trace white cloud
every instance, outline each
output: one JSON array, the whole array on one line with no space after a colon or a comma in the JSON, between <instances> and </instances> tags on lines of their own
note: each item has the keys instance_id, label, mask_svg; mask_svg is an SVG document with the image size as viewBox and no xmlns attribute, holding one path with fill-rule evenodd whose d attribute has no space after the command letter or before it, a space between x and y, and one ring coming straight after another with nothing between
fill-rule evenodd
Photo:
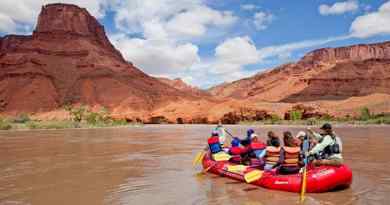
<instances>
[{"instance_id":1,"label":"white cloud","mask_svg":"<svg viewBox=\"0 0 390 205\"><path fill-rule=\"evenodd\" d=\"M69 3L74 4L87 8L89 12L93 15L97 17L103 17L105 14L105 8L108 8L112 3L112 1L106 0L89 1L81 0L16 0L1 0L0 5L1 23L7 23L8 27L4 26L7 24L2 24L3 29L1 31L6 33L19 32L25 32L25 27L28 26L31 30L35 24L37 20L38 15L41 9L42 5L50 3Z\"/></svg>"},{"instance_id":2,"label":"white cloud","mask_svg":"<svg viewBox=\"0 0 390 205\"><path fill-rule=\"evenodd\" d=\"M217 11L205 6L199 6L185 12L180 13L176 15L170 20L167 22L166 27L169 33L172 33L173 37L180 38L180 36L187 36L191 38L194 37L199 37L205 34L207 30L207 26L228 26L234 23L237 19L232 13L227 11L223 12Z\"/></svg>"},{"instance_id":3,"label":"white cloud","mask_svg":"<svg viewBox=\"0 0 390 205\"><path fill-rule=\"evenodd\" d=\"M237 37L228 39L216 47L215 51L215 55L217 59L225 64L229 64L244 65L254 63L256 63L258 60L257 50L251 39L247 36L243 36L245 37Z\"/></svg>"},{"instance_id":4,"label":"white cloud","mask_svg":"<svg viewBox=\"0 0 390 205\"><path fill-rule=\"evenodd\" d=\"M319 6L319 11L321 15L338 15L343 14L349 12L357 11L359 7L359 5L357 1L353 0L348 0L350 1L338 2L334 3L336 4L330 5L323 4Z\"/></svg>"},{"instance_id":5,"label":"white cloud","mask_svg":"<svg viewBox=\"0 0 390 205\"><path fill-rule=\"evenodd\" d=\"M12 19L8 16L1 13L0 14L0 32L15 32L16 30L16 25Z\"/></svg>"},{"instance_id":6,"label":"white cloud","mask_svg":"<svg viewBox=\"0 0 390 205\"><path fill-rule=\"evenodd\" d=\"M205 81L207 71L205 71L201 65L205 65L201 60L198 54L198 46L191 43L197 40L208 38L217 33L219 37L221 33L234 24L239 19L232 12L216 10L208 6L204 0L127 0L117 4L114 10L117 12L115 18L115 24L120 31L131 35L136 34L143 37L131 38L121 35L113 35L112 40L116 46L124 55L126 59L132 62L141 69L147 73L157 76L173 77L179 77L183 78L188 82L198 82L198 78L188 76L202 76L201 80ZM198 70L201 66L202 70Z\"/></svg>"},{"instance_id":7,"label":"white cloud","mask_svg":"<svg viewBox=\"0 0 390 205\"><path fill-rule=\"evenodd\" d=\"M228 38L216 47L214 56L209 58L205 58L194 64L180 76L185 79L189 83L205 88L224 82L229 82L253 75L257 71L249 71L243 68L247 65L257 63L259 60L258 52L254 44L248 36Z\"/></svg>"},{"instance_id":8,"label":"white cloud","mask_svg":"<svg viewBox=\"0 0 390 205\"><path fill-rule=\"evenodd\" d=\"M272 14L263 12L258 12L254 14L254 24L256 28L256 30L262 30L266 29L268 25L272 22L273 18L274 18Z\"/></svg>"},{"instance_id":9,"label":"white cloud","mask_svg":"<svg viewBox=\"0 0 390 205\"><path fill-rule=\"evenodd\" d=\"M200 58L198 55L198 47L190 43L182 44L176 44L176 43L163 40L148 40L137 38L129 38L124 35L113 35L110 39L116 47L121 51L125 58L129 60L146 73L157 76L178 77L177 75L181 74L196 63L200 63Z\"/></svg>"},{"instance_id":10,"label":"white cloud","mask_svg":"<svg viewBox=\"0 0 390 205\"><path fill-rule=\"evenodd\" d=\"M341 36L328 38L324 39L314 40L307 40L299 42L289 43L281 45L272 46L264 47L258 50L261 61L262 60L273 57L279 57L283 58L291 55L291 52L302 49L315 47L323 45L332 42L343 40L350 38L349 34L346 36Z\"/></svg>"},{"instance_id":11,"label":"white cloud","mask_svg":"<svg viewBox=\"0 0 390 205\"><path fill-rule=\"evenodd\" d=\"M365 38L377 35L384 34L390 34L390 1L389 1L385 3L378 9L378 11L370 13L360 16L355 19L351 25L350 30L352 36L360 38Z\"/></svg>"},{"instance_id":12,"label":"white cloud","mask_svg":"<svg viewBox=\"0 0 390 205\"><path fill-rule=\"evenodd\" d=\"M116 24L119 29L128 33L139 33L144 34L144 37L148 39L161 38L160 34L165 32L166 38L175 39L190 39L196 37L200 37L206 34L207 30L211 27L224 27L232 25L237 21L237 17L228 11L221 11L210 8L201 0L183 0L179 1L175 0L127 0L129 1L124 1L116 7L117 13L115 20ZM150 26L157 27L160 32L155 35L151 33L146 32L147 29L155 30L154 28L150 28Z\"/></svg>"},{"instance_id":13,"label":"white cloud","mask_svg":"<svg viewBox=\"0 0 390 205\"><path fill-rule=\"evenodd\" d=\"M258 8L256 5L252 4L244 4L239 7L243 10L251 11L254 10Z\"/></svg>"},{"instance_id":14,"label":"white cloud","mask_svg":"<svg viewBox=\"0 0 390 205\"><path fill-rule=\"evenodd\" d=\"M216 75L219 81L231 81L239 79L243 77L249 76L252 72L247 71L243 68L247 65L254 64L260 60L256 46L254 45L252 41L248 36L238 37L227 39L215 48L215 59L208 66L208 70L211 74Z\"/></svg>"}]
</instances>

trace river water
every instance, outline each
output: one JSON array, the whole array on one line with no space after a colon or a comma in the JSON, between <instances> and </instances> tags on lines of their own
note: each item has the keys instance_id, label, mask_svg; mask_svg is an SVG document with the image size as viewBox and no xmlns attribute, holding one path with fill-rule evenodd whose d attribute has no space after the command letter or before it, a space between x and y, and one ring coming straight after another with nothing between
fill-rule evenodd
<instances>
[{"instance_id":1,"label":"river water","mask_svg":"<svg viewBox=\"0 0 390 205\"><path fill-rule=\"evenodd\" d=\"M210 174L199 174L201 167L192 168L192 161L196 153L205 146L206 139L212 127L205 125L175 125L157 126L149 126L114 129L70 130L52 131L30 131L0 132L0 205L16 205L35 204L42 205L79 204L88 205L111 204L117 205L122 204L164 204L214 204L235 205L298 204L299 194L268 190ZM308 194L305 204L345 205L350 204L386 204L390 202L390 168L389 163L390 127L345 127L334 129L343 138L345 162L353 169L353 185L348 189L335 192L316 194ZM254 127L257 133L264 137L266 131L273 130L280 134L286 130L291 130L295 134L300 127ZM247 126L227 126L234 135L244 134Z\"/></svg>"}]
</instances>

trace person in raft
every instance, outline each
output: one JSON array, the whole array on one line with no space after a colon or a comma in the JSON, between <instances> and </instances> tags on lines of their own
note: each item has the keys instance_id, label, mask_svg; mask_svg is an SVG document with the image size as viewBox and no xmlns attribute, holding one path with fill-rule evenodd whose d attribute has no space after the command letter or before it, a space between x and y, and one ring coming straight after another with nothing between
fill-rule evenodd
<instances>
[{"instance_id":1,"label":"person in raft","mask_svg":"<svg viewBox=\"0 0 390 205\"><path fill-rule=\"evenodd\" d=\"M273 131L269 131L267 134L268 137L267 142L267 146L270 146L279 147L281 143L280 144L280 140L279 138Z\"/></svg>"},{"instance_id":2,"label":"person in raft","mask_svg":"<svg viewBox=\"0 0 390 205\"><path fill-rule=\"evenodd\" d=\"M224 147L225 141L226 139L226 135L225 130L220 120L217 126L214 130L217 134L218 132L219 140L219 141L222 147Z\"/></svg>"},{"instance_id":3,"label":"person in raft","mask_svg":"<svg viewBox=\"0 0 390 205\"><path fill-rule=\"evenodd\" d=\"M266 154L266 144L264 143L259 139L257 134L252 134L251 137L251 142L248 147L248 153L250 164L252 167L256 167L263 168L264 166L264 158Z\"/></svg>"},{"instance_id":4,"label":"person in raft","mask_svg":"<svg viewBox=\"0 0 390 205\"><path fill-rule=\"evenodd\" d=\"M240 145L240 139L238 137L234 137L231 142L231 147L228 153L233 157L229 160L234 163L241 164L242 162L243 156L246 152L247 154L247 149L245 147L241 146Z\"/></svg>"},{"instance_id":5,"label":"person in raft","mask_svg":"<svg viewBox=\"0 0 390 205\"><path fill-rule=\"evenodd\" d=\"M251 135L255 133L256 132L252 129L248 129L247 131L247 135L244 140L243 138L240 143L244 146L246 147L249 146L249 145L251 141Z\"/></svg>"},{"instance_id":6,"label":"person in raft","mask_svg":"<svg viewBox=\"0 0 390 205\"><path fill-rule=\"evenodd\" d=\"M267 141L266 153L265 158L265 162L264 171L269 171L276 167L280 164L280 154L281 150L279 138L273 136L277 136L271 134L272 138ZM267 136L270 136L270 133L268 133L269 135Z\"/></svg>"},{"instance_id":7,"label":"person in raft","mask_svg":"<svg viewBox=\"0 0 390 205\"><path fill-rule=\"evenodd\" d=\"M279 162L280 166L278 170L280 174L291 174L298 173L301 167L301 150L300 145L295 139L292 135L292 133L288 131L287 131L283 133L284 138L283 136L284 145L282 149L281 150L280 156L280 160Z\"/></svg>"},{"instance_id":8,"label":"person in raft","mask_svg":"<svg viewBox=\"0 0 390 205\"><path fill-rule=\"evenodd\" d=\"M222 151L223 151L222 147L219 140L219 136L217 131L213 130L210 137L208 139L208 143L209 147L208 147L211 153L214 154L218 153Z\"/></svg>"},{"instance_id":9,"label":"person in raft","mask_svg":"<svg viewBox=\"0 0 390 205\"><path fill-rule=\"evenodd\" d=\"M308 128L308 132L312 134L313 136L318 142L308 153L310 155L314 155L316 159L312 163L317 166L323 165L338 166L342 165L343 161L342 154L342 144L341 139L333 132L331 124L326 123L320 128L323 132L319 134Z\"/></svg>"},{"instance_id":10,"label":"person in raft","mask_svg":"<svg viewBox=\"0 0 390 205\"><path fill-rule=\"evenodd\" d=\"M314 147L317 142L316 141L313 137L306 135L308 134L304 131L299 131L295 138L297 139L299 144L302 150L303 148L303 144L305 137L308 137L309 143L309 150L310 150Z\"/></svg>"}]
</instances>

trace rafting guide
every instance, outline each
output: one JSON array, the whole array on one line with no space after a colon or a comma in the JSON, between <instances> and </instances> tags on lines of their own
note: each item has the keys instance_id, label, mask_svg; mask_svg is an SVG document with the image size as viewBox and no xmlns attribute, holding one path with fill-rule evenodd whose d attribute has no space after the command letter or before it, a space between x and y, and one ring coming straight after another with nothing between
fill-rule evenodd
<instances>
[{"instance_id":1,"label":"rafting guide","mask_svg":"<svg viewBox=\"0 0 390 205\"><path fill-rule=\"evenodd\" d=\"M330 123L326 123L319 128L323 131L318 133L309 128L307 131L301 131L294 137L290 131L283 132L283 144L281 144L276 134L271 131L267 134L268 139L267 142L263 142L261 137L252 129L247 130L247 136L243 139L233 136L220 122L207 140L208 148L197 155L194 161L194 165L198 164L202 164L203 168L203 172L208 172L266 188L292 192L300 192L302 202L306 192L315 193L326 192L342 188L348 188L352 182L352 172L348 166L343 163L342 156L342 146L341 139L335 134ZM231 138L231 147L226 147L226 132Z\"/></svg>"}]
</instances>

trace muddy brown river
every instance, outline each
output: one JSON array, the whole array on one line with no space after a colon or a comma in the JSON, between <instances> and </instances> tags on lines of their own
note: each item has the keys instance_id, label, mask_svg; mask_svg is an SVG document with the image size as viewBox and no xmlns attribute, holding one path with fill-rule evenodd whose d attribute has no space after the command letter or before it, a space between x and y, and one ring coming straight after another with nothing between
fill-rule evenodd
<instances>
[{"instance_id":1,"label":"muddy brown river","mask_svg":"<svg viewBox=\"0 0 390 205\"><path fill-rule=\"evenodd\" d=\"M149 126L113 129L0 132L0 205L58 205L63 204L70 205L129 204L133 205L142 204L160 205L181 204L212 204L235 205L298 204L299 194L268 190L210 174L199 174L201 167L192 168L192 161L196 153L204 147L212 126L200 125L168 125L166 126ZM353 184L349 189L321 194L308 194L305 204L343 205L352 204L388 204L390 200L390 167L389 163L390 127L356 127L335 128L336 132L342 137L344 146L344 159L353 171ZM273 130L280 134L283 130L290 130L296 133L300 127L254 127L257 133L264 137L266 131ZM235 135L244 134L248 126L226 126Z\"/></svg>"}]
</instances>

